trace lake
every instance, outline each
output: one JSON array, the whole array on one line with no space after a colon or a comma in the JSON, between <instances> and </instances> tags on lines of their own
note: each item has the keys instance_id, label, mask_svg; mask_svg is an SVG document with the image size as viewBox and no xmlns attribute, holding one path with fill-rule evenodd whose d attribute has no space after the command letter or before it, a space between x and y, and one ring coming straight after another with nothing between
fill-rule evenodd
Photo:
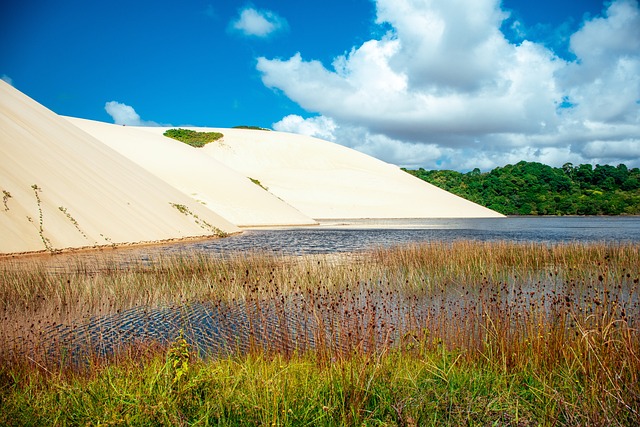
<instances>
[{"instance_id":1,"label":"lake","mask_svg":"<svg viewBox=\"0 0 640 427\"><path fill-rule=\"evenodd\" d=\"M173 245L164 247L169 252L181 250L215 253L255 250L297 255L356 251L404 244L434 241L471 240L482 241L502 241L553 243L572 242L627 242L640 243L640 217L518 217L475 219L427 219L405 220L341 220L321 221L321 226L311 227L271 229L250 229L241 234L226 238Z\"/></svg>"},{"instance_id":2,"label":"lake","mask_svg":"<svg viewBox=\"0 0 640 427\"><path fill-rule=\"evenodd\" d=\"M450 241L461 240L531 242L548 244L574 242L621 242L640 243L640 216L621 217L519 217L467 219L321 220L319 226L245 229L242 233L224 238L169 243L165 244L121 247L116 250L108 248L96 251L60 253L40 260L51 268L63 271L80 260L90 265L100 265L104 256L124 264L146 263L158 256L195 253L218 255L251 251L290 255L324 254L354 252L376 248L435 241ZM14 263L29 262L29 258L12 260Z\"/></svg>"}]
</instances>

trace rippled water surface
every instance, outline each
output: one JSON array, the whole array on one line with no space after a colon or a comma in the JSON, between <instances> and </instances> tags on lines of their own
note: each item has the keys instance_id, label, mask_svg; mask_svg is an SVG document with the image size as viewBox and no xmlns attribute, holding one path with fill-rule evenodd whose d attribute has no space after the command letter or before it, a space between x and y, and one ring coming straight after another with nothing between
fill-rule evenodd
<instances>
[{"instance_id":1,"label":"rippled water surface","mask_svg":"<svg viewBox=\"0 0 640 427\"><path fill-rule=\"evenodd\" d=\"M190 252L217 254L250 251L264 251L295 255L349 252L421 242L465 240L555 243L568 242L625 242L640 243L640 217L514 217L496 219L327 221L316 227L247 230L240 234L221 239L117 250L117 257L125 262L150 259L157 255ZM46 332L54 345L69 349L78 355L77 349L87 345L103 354L108 354L119 346L138 341L155 340L169 343L179 330L185 331L191 344L204 354L215 355L247 350L251 345L267 346L269 342L291 341L298 348L312 348L320 331L333 324L345 326L350 321L357 320L353 327L362 327L365 322L357 314L362 298L345 305L347 312L318 313L313 302L299 296L281 300L277 305L272 301L252 302L238 301L231 304L195 303L183 306L150 308L140 307L109 315L94 317L73 325L56 325ZM445 305L440 295L441 300L429 298L411 301L369 298L367 303L377 315L375 341L398 340L400 331L407 329L402 323L409 307L413 318L425 321L434 307ZM383 331L382 324L394 325L396 337ZM541 299L556 297L542 290L535 295ZM335 337L335 331L331 330L328 336ZM283 339L283 330L289 335Z\"/></svg>"},{"instance_id":2,"label":"rippled water surface","mask_svg":"<svg viewBox=\"0 0 640 427\"><path fill-rule=\"evenodd\" d=\"M575 241L584 242L609 241L640 242L640 217L510 217L492 219L376 220L366 220L324 221L317 227L279 229L267 230L263 229L247 230L241 234L227 238L168 247L169 251L180 249L213 252L260 250L297 254L346 252L418 242L463 240L494 241L505 240L523 242L535 242L554 243Z\"/></svg>"}]
</instances>

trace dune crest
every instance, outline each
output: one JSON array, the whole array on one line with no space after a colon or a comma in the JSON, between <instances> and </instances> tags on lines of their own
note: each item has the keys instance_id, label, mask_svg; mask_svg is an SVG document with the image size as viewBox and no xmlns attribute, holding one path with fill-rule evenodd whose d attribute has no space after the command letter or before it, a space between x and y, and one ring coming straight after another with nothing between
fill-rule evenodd
<instances>
[{"instance_id":1,"label":"dune crest","mask_svg":"<svg viewBox=\"0 0 640 427\"><path fill-rule=\"evenodd\" d=\"M316 138L290 133L242 129L190 128L195 130L221 132L224 136L220 143L207 144L200 150L243 175L257 179L274 194L313 219L457 218L476 218L499 217L503 215L448 192L421 180L403 171L398 167L344 146ZM148 128L144 131L160 134L167 128Z\"/></svg>"},{"instance_id":2,"label":"dune crest","mask_svg":"<svg viewBox=\"0 0 640 427\"><path fill-rule=\"evenodd\" d=\"M250 180L251 176L245 176L239 173L211 157L203 154L202 150L156 133L146 132L141 127L123 126L76 118L66 118L72 123L184 193L213 210L236 225L245 227L251 226L314 225L318 223L294 208Z\"/></svg>"}]
</instances>

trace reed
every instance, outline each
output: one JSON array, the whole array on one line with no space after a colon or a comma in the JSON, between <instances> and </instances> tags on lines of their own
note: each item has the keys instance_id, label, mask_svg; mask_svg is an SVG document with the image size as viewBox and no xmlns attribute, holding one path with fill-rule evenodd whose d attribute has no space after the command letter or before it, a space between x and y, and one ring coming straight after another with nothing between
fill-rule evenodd
<instances>
[{"instance_id":1,"label":"reed","mask_svg":"<svg viewBox=\"0 0 640 427\"><path fill-rule=\"evenodd\" d=\"M44 414L48 399L60 398L57 386L67 390L78 421L91 419L83 393L108 397L116 403L108 410L135 421L174 424L202 420L230 426L244 418L250 424L300 425L361 425L376 421L393 425L461 424L630 425L640 423L640 289L640 248L633 244L553 244L456 241L423 243L349 254L296 257L260 253L213 256L200 253L159 256L136 263L108 257L90 261L75 258L55 267L43 260L4 261L0 266L0 305L4 321L0 331L2 368L0 374L4 409L13 415L24 405L40 405ZM201 350L192 338L201 333L193 312L199 321L216 322L216 357ZM177 331L168 339L157 339L152 326L160 314L183 324L185 341ZM146 393L158 399L163 419L130 402ZM118 324L134 318L141 340L131 340L129 329L117 336ZM79 366L67 341L73 338L86 346ZM106 375L115 384L109 389L98 381ZM52 345L62 325L69 332ZM180 366L189 368L175 381ZM87 325L101 325L87 333Z\"/></svg>"}]
</instances>

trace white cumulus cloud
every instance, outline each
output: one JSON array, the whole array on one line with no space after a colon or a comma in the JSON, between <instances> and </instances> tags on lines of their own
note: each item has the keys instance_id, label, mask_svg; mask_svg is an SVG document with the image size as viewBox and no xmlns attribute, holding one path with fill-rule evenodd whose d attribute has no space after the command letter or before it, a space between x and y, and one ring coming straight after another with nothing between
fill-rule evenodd
<instances>
[{"instance_id":1,"label":"white cumulus cloud","mask_svg":"<svg viewBox=\"0 0 640 427\"><path fill-rule=\"evenodd\" d=\"M267 10L261 10L250 7L245 7L239 11L239 17L230 23L230 28L247 36L252 36L264 38L269 36L277 32L287 30L288 24L286 20L274 12Z\"/></svg>"},{"instance_id":2,"label":"white cumulus cloud","mask_svg":"<svg viewBox=\"0 0 640 427\"><path fill-rule=\"evenodd\" d=\"M377 23L391 28L384 36L350 48L328 66L298 53L286 60L258 58L257 68L265 85L279 90L314 116L309 118L287 116L273 127L309 133L347 145L402 166L447 167L458 169L481 167L488 168L519 160L540 161L551 164L597 162L624 162L631 166L640 166L635 147L640 143L640 14L637 0L616 0L606 6L601 15L586 21L567 41L576 59L562 58L541 43L528 40L512 43L500 30L506 15L499 0L376 0Z\"/></svg>"},{"instance_id":3,"label":"white cumulus cloud","mask_svg":"<svg viewBox=\"0 0 640 427\"><path fill-rule=\"evenodd\" d=\"M319 138L331 141L335 141L335 137L334 132L336 128L336 124L332 119L322 116L314 117L305 119L298 115L288 115L278 122L273 124L273 129L277 131L295 133Z\"/></svg>"},{"instance_id":4,"label":"white cumulus cloud","mask_svg":"<svg viewBox=\"0 0 640 427\"><path fill-rule=\"evenodd\" d=\"M13 79L5 74L4 74L0 77L0 81L1 80L9 84L9 85L13 86Z\"/></svg>"},{"instance_id":5,"label":"white cumulus cloud","mask_svg":"<svg viewBox=\"0 0 640 427\"><path fill-rule=\"evenodd\" d=\"M115 124L133 126L160 126L162 125L152 121L141 120L141 118L134 108L128 105L114 101L105 102L105 110L112 118Z\"/></svg>"}]
</instances>

